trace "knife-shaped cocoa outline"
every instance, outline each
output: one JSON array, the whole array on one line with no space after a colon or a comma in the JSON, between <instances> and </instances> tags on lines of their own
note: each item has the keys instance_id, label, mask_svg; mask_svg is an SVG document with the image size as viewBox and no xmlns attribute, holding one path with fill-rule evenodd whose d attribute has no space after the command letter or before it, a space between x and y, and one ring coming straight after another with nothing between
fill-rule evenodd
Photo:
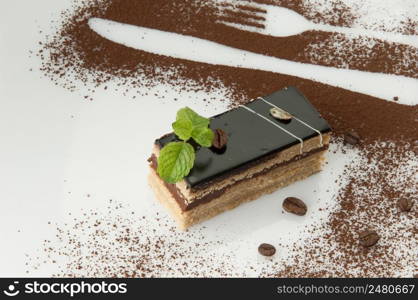
<instances>
[{"instance_id":1,"label":"knife-shaped cocoa outline","mask_svg":"<svg viewBox=\"0 0 418 300\"><path fill-rule=\"evenodd\" d=\"M143 27L97 18L90 18L89 23L90 28L103 37L117 43L139 50L155 54L203 63L251 69L255 69L294 76L327 84L391 101L396 95L402 104L413 105L418 101L418 80L404 76L329 67L296 62L268 56L227 46L214 42L190 36ZM162 40L171 47L162 47L157 45Z\"/></svg>"}]
</instances>

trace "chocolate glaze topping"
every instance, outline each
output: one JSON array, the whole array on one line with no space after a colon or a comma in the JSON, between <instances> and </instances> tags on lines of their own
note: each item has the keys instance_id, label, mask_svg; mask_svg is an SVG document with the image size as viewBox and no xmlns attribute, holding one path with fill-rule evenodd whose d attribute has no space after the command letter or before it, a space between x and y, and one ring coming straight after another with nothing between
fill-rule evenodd
<instances>
[{"instance_id":1,"label":"chocolate glaze topping","mask_svg":"<svg viewBox=\"0 0 418 300\"><path fill-rule=\"evenodd\" d=\"M245 105L250 109L267 118L294 135L293 136L277 127L259 116L242 107L238 107L211 118L210 128L215 129L220 128L228 134L228 141L225 151L221 153L205 148L196 147L196 160L193 168L185 180L190 188L197 189L204 187L209 182L219 177L225 177L229 173L254 161L258 161L264 157L283 150L301 142L295 136L301 139L306 140L319 134L313 128L323 133L329 132L331 128L306 98L295 87L290 87L262 98L279 107L312 127L310 128L294 119L287 123L280 122L270 115L271 105L260 99L255 100ZM171 133L156 140L156 144L161 148L168 143L176 140L175 134Z\"/></svg>"}]
</instances>

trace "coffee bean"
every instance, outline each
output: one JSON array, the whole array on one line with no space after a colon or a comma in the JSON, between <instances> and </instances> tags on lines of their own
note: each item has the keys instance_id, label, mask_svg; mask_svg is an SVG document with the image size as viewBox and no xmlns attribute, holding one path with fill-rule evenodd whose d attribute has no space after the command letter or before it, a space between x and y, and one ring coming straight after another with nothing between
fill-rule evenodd
<instances>
[{"instance_id":1,"label":"coffee bean","mask_svg":"<svg viewBox=\"0 0 418 300\"><path fill-rule=\"evenodd\" d=\"M354 145L358 144L359 143L361 139L359 135L355 132L353 131L351 131L344 134L344 141L349 144Z\"/></svg>"},{"instance_id":2,"label":"coffee bean","mask_svg":"<svg viewBox=\"0 0 418 300\"><path fill-rule=\"evenodd\" d=\"M398 200L397 204L401 212L408 212L412 209L413 203L412 199L407 199L403 198Z\"/></svg>"},{"instance_id":3,"label":"coffee bean","mask_svg":"<svg viewBox=\"0 0 418 300\"><path fill-rule=\"evenodd\" d=\"M266 243L262 243L258 248L259 253L264 256L271 256L275 254L276 252L276 250L274 246Z\"/></svg>"},{"instance_id":4,"label":"coffee bean","mask_svg":"<svg viewBox=\"0 0 418 300\"><path fill-rule=\"evenodd\" d=\"M370 247L374 245L379 241L380 237L375 231L371 230L365 230L359 234L359 241L362 246L366 247Z\"/></svg>"},{"instance_id":5,"label":"coffee bean","mask_svg":"<svg viewBox=\"0 0 418 300\"><path fill-rule=\"evenodd\" d=\"M214 136L213 140L212 145L214 148L219 150L224 148L226 145L228 140L228 136L226 132L224 130L220 129L215 129L214 132Z\"/></svg>"},{"instance_id":6,"label":"coffee bean","mask_svg":"<svg viewBox=\"0 0 418 300\"><path fill-rule=\"evenodd\" d=\"M292 115L285 111L279 108L275 107L274 107L270 109L270 114L276 119L281 121L288 122L292 119Z\"/></svg>"},{"instance_id":7,"label":"coffee bean","mask_svg":"<svg viewBox=\"0 0 418 300\"><path fill-rule=\"evenodd\" d=\"M307 211L307 207L305 203L301 200L297 198L293 197L287 197L283 202L283 207L285 211L301 216L305 215Z\"/></svg>"}]
</instances>

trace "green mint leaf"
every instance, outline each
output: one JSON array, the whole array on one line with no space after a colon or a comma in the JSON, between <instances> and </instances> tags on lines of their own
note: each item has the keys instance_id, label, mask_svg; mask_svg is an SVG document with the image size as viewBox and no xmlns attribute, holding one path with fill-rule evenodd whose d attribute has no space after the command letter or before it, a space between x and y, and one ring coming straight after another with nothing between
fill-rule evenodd
<instances>
[{"instance_id":1,"label":"green mint leaf","mask_svg":"<svg viewBox=\"0 0 418 300\"><path fill-rule=\"evenodd\" d=\"M182 142L173 142L169 143L162 148L158 160L157 172L162 179L169 183L175 183L180 181L189 174L194 164L195 158L195 149L187 142L191 137L200 145L204 147L211 147L214 136L214 133L209 127L210 120L199 115L191 109L186 107L177 112L176 120L172 125L174 132Z\"/></svg>"},{"instance_id":2,"label":"green mint leaf","mask_svg":"<svg viewBox=\"0 0 418 300\"><path fill-rule=\"evenodd\" d=\"M157 171L160 177L164 180L169 183L175 183L182 180L186 176L188 175L194 164L195 158L195 152L193 147L189 143L183 142L171 142L166 145L161 149L160 154L158 158L158 164Z\"/></svg>"},{"instance_id":3,"label":"green mint leaf","mask_svg":"<svg viewBox=\"0 0 418 300\"><path fill-rule=\"evenodd\" d=\"M212 142L214 137L214 133L210 128L206 127L200 127L202 128L197 128L193 130L192 134L192 138L200 145L204 147L210 147L212 146Z\"/></svg>"},{"instance_id":4,"label":"green mint leaf","mask_svg":"<svg viewBox=\"0 0 418 300\"><path fill-rule=\"evenodd\" d=\"M172 124L172 128L173 128L175 134L181 139L185 141L189 140L192 135L193 127L192 123L190 120L186 119L180 119L178 120Z\"/></svg>"},{"instance_id":5,"label":"green mint leaf","mask_svg":"<svg viewBox=\"0 0 418 300\"><path fill-rule=\"evenodd\" d=\"M191 109L188 107L186 107L181 109L177 112L177 116L176 121L183 120L188 120L192 123L192 127L195 128L208 127L210 122L210 120L199 115Z\"/></svg>"}]
</instances>

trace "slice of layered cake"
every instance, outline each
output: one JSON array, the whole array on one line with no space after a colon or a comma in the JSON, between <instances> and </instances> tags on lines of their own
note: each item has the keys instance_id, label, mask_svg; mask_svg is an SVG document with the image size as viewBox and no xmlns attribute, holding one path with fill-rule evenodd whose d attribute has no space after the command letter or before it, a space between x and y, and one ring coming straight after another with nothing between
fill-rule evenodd
<instances>
[{"instance_id":1,"label":"slice of layered cake","mask_svg":"<svg viewBox=\"0 0 418 300\"><path fill-rule=\"evenodd\" d=\"M271 193L280 188L307 177L321 170L325 153L328 147L331 129L328 124L306 98L296 88L290 87L265 97L260 97L248 103L211 118L209 126L214 133L212 145L202 147L191 138L187 144L192 146L195 152L193 165L187 175L176 182L164 180L158 170L159 158L163 148L170 143L179 145L179 136L174 133L168 134L156 140L150 162L149 182L158 199L170 212L176 220L180 228L185 229L192 225L206 220L246 202L256 199L264 194ZM179 156L177 162L182 162L183 157Z\"/></svg>"}]
</instances>

